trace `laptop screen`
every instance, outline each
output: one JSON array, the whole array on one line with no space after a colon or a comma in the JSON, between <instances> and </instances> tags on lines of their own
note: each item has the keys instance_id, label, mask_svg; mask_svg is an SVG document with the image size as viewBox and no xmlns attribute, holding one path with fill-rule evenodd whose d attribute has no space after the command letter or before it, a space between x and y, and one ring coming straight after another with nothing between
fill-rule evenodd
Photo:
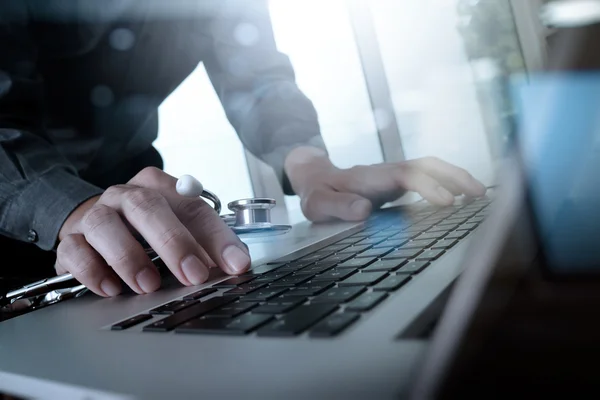
<instances>
[{"instance_id":1,"label":"laptop screen","mask_svg":"<svg viewBox=\"0 0 600 400\"><path fill-rule=\"evenodd\" d=\"M530 75L527 82L518 83L514 86L517 106L519 131L517 143L529 185L530 204L547 268L558 274L583 273L600 273L600 72L557 72Z\"/></svg>"}]
</instances>

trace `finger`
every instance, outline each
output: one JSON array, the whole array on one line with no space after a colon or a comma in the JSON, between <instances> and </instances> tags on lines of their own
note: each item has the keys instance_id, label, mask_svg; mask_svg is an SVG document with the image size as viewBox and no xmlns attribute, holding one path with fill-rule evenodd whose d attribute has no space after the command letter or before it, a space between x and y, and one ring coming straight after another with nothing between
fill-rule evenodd
<instances>
[{"instance_id":1,"label":"finger","mask_svg":"<svg viewBox=\"0 0 600 400\"><path fill-rule=\"evenodd\" d=\"M197 285L205 282L208 278L208 268L201 259L200 247L193 236L177 217L166 199L157 191L146 188L124 189L117 187L110 187L99 201L116 210L143 236L146 241L161 258L169 269L183 285Z\"/></svg>"},{"instance_id":2,"label":"finger","mask_svg":"<svg viewBox=\"0 0 600 400\"><path fill-rule=\"evenodd\" d=\"M98 295L105 297L117 296L121 291L121 283L115 274L102 258L90 245L82 234L71 234L64 238L60 243L57 249L57 259L61 269L63 267L65 272L70 272L76 280Z\"/></svg>"},{"instance_id":3,"label":"finger","mask_svg":"<svg viewBox=\"0 0 600 400\"><path fill-rule=\"evenodd\" d=\"M62 275L68 273L68 272L64 266L63 267L58 260L55 263L55 267L54 265L55 271L57 276Z\"/></svg>"},{"instance_id":4,"label":"finger","mask_svg":"<svg viewBox=\"0 0 600 400\"><path fill-rule=\"evenodd\" d=\"M399 185L407 189L418 193L426 200L433 204L443 206L452 204L455 200L454 196L437 181L430 176L419 169L414 167L408 163L400 164L397 170L398 173L395 175Z\"/></svg>"},{"instance_id":5,"label":"finger","mask_svg":"<svg viewBox=\"0 0 600 400\"><path fill-rule=\"evenodd\" d=\"M315 222L324 222L335 218L347 221L361 221L368 218L372 210L372 205L370 201L356 194L350 193L337 192L332 189L326 188L315 190L302 199L302 205L303 211L308 219Z\"/></svg>"},{"instance_id":6,"label":"finger","mask_svg":"<svg viewBox=\"0 0 600 400\"><path fill-rule=\"evenodd\" d=\"M456 193L474 197L480 197L484 195L486 191L485 186L464 169L446 162L435 157L427 157L410 161L409 163L431 176L443 185Z\"/></svg>"},{"instance_id":7,"label":"finger","mask_svg":"<svg viewBox=\"0 0 600 400\"><path fill-rule=\"evenodd\" d=\"M88 243L102 256L105 261L121 278L132 290L139 294L154 292L160 287L160 275L140 244L134 237L115 209L103 204L102 196L93 207L88 210L75 229L84 236Z\"/></svg>"},{"instance_id":8,"label":"finger","mask_svg":"<svg viewBox=\"0 0 600 400\"><path fill-rule=\"evenodd\" d=\"M200 252L201 252L203 256L202 258L207 266L210 268L214 268L218 266L217 265L208 254L204 248L200 247Z\"/></svg>"},{"instance_id":9,"label":"finger","mask_svg":"<svg viewBox=\"0 0 600 400\"><path fill-rule=\"evenodd\" d=\"M208 203L199 198L190 198L179 195L176 191L177 179L157 169L146 169L129 181L130 184L139 185L159 191L168 202L177 217L187 228L195 239L202 247L209 258L203 260L206 265L213 263L229 274L237 275L246 271L250 266L251 261L248 248L239 238L225 223Z\"/></svg>"}]
</instances>

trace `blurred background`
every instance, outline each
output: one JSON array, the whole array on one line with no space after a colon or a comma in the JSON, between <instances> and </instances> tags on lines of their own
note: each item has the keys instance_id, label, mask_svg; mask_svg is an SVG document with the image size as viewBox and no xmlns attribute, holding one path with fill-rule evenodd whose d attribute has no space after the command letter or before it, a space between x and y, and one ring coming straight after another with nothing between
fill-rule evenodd
<instances>
[{"instance_id":1,"label":"blurred background","mask_svg":"<svg viewBox=\"0 0 600 400\"><path fill-rule=\"evenodd\" d=\"M334 163L340 167L430 156L436 156L466 169L486 184L493 184L495 170L513 130L513 109L507 87L510 77L532 68L541 56L539 33L531 29L540 0L269 0L274 30L279 49L290 57L295 68L298 85L314 103L318 112L324 138ZM156 146L164 157L166 171L172 175L193 174L225 202L252 196L274 197L289 215L298 216L299 202L295 196L284 196L271 170L245 151L226 118L204 69L202 65L161 105L159 136ZM519 30L520 24L529 30Z\"/></svg>"}]
</instances>

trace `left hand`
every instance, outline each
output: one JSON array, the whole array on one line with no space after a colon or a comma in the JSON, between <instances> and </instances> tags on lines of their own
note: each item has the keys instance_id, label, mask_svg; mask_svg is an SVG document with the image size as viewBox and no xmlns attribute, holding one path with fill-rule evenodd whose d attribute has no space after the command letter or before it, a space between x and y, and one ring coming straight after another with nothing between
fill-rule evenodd
<instances>
[{"instance_id":1,"label":"left hand","mask_svg":"<svg viewBox=\"0 0 600 400\"><path fill-rule=\"evenodd\" d=\"M485 195L486 187L465 170L434 157L428 157L397 163L386 163L342 169L336 168L320 149L302 147L294 150L287 156L285 169L293 189L300 196L303 214L311 221L320 222L336 219L348 221L360 221L365 219L371 214L372 210L397 199L408 191L417 192L426 200L435 205L451 205L455 200L455 196L462 195L475 198Z\"/></svg>"}]
</instances>

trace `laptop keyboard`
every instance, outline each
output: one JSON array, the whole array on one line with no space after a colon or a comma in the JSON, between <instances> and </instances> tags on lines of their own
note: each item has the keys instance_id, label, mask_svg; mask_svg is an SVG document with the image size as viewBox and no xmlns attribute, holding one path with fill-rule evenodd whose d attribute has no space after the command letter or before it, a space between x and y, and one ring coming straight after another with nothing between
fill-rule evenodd
<instances>
[{"instance_id":1,"label":"laptop keyboard","mask_svg":"<svg viewBox=\"0 0 600 400\"><path fill-rule=\"evenodd\" d=\"M124 330L148 321L142 332L167 332L201 334L247 335L289 337L308 332L311 337L334 337L359 320L363 314L371 311L472 232L485 218L490 200L483 197L466 204L442 208L428 207L415 212L392 210L383 211L370 220L358 231L352 230L341 236L339 240L302 256L293 254L256 268L243 275L234 277L113 325L111 330Z\"/></svg>"}]
</instances>

